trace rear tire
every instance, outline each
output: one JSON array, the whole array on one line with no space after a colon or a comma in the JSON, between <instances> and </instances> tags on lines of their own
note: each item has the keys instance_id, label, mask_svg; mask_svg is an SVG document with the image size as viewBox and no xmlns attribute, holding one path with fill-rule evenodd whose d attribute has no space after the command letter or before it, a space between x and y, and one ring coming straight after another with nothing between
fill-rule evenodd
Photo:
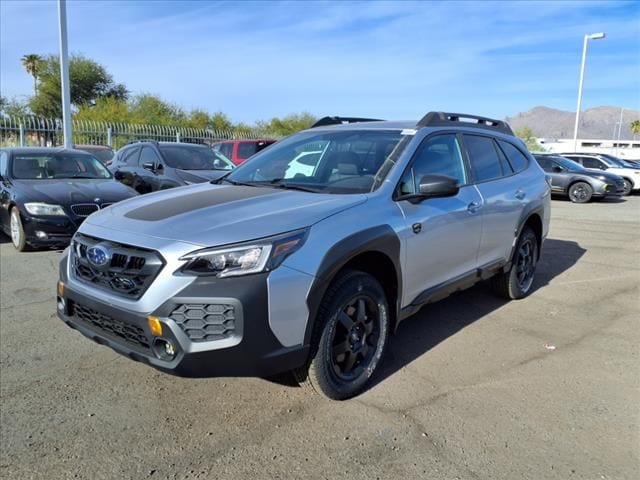
<instances>
[{"instance_id":1,"label":"rear tire","mask_svg":"<svg viewBox=\"0 0 640 480\"><path fill-rule=\"evenodd\" d=\"M593 188L588 183L584 182L576 182L569 187L569 197L572 202L577 203L587 203L591 200L593 193Z\"/></svg>"},{"instance_id":2,"label":"rear tire","mask_svg":"<svg viewBox=\"0 0 640 480\"><path fill-rule=\"evenodd\" d=\"M496 294L510 300L524 298L532 291L532 289L538 257L538 251L539 247L537 238L533 230L529 227L525 227L521 233L517 243L510 270L506 272L502 272L492 277L491 282L492 288Z\"/></svg>"},{"instance_id":3,"label":"rear tire","mask_svg":"<svg viewBox=\"0 0 640 480\"><path fill-rule=\"evenodd\" d=\"M389 308L383 288L374 277L361 271L349 270L341 274L332 282L321 303L315 323L309 364L292 372L299 383L334 400L342 400L350 398L358 394L367 386L383 357L389 334Z\"/></svg>"},{"instance_id":4,"label":"rear tire","mask_svg":"<svg viewBox=\"0 0 640 480\"><path fill-rule=\"evenodd\" d=\"M26 251L28 247L26 242L26 238L20 215L19 211L17 207L12 207L10 215L10 234L13 246L20 252Z\"/></svg>"}]
</instances>

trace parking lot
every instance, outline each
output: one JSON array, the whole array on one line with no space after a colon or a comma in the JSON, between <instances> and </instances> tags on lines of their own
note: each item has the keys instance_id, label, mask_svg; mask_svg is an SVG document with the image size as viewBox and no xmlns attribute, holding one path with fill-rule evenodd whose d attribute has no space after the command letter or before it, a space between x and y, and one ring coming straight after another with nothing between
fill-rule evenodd
<instances>
[{"instance_id":1,"label":"parking lot","mask_svg":"<svg viewBox=\"0 0 640 480\"><path fill-rule=\"evenodd\" d=\"M299 478L560 479L632 479L640 468L640 196L620 200L577 205L561 200L554 201L550 236L545 245L534 293L526 299L509 303L492 296L484 284L426 308L399 328L374 387L352 401L332 402L289 384L285 379L246 379L226 378L194 380L171 377L134 362L88 340L66 326L55 316L55 288L59 251L16 253L5 236L0 247L2 310L0 325L1 420L0 477L20 479L84 478L89 479Z\"/></svg>"}]
</instances>

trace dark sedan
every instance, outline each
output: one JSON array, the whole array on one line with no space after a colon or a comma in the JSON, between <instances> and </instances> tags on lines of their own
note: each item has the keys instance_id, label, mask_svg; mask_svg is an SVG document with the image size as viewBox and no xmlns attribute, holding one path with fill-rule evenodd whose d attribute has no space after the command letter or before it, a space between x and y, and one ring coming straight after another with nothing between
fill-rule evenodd
<instances>
[{"instance_id":1,"label":"dark sedan","mask_svg":"<svg viewBox=\"0 0 640 480\"><path fill-rule=\"evenodd\" d=\"M134 190L116 181L108 170L98 159L83 151L42 148L9 148L0 150L0 228L9 235L15 248L22 251L31 246L65 246L85 218L94 212L124 199L137 195Z\"/></svg>"},{"instance_id":2,"label":"dark sedan","mask_svg":"<svg viewBox=\"0 0 640 480\"><path fill-rule=\"evenodd\" d=\"M109 168L114 174L115 178L125 184L130 186L140 193L144 193L197 183L201 183L220 178L234 168L234 164L222 154L212 151L208 146L184 143L145 141L137 141L122 148L117 152Z\"/></svg>"},{"instance_id":3,"label":"dark sedan","mask_svg":"<svg viewBox=\"0 0 640 480\"><path fill-rule=\"evenodd\" d=\"M567 195L573 203L587 203L593 198L599 198L624 195L624 180L617 175L605 172L598 172L586 169L581 165L571 160L558 155L550 154L534 154L535 159L541 167L551 177L551 194Z\"/></svg>"}]
</instances>

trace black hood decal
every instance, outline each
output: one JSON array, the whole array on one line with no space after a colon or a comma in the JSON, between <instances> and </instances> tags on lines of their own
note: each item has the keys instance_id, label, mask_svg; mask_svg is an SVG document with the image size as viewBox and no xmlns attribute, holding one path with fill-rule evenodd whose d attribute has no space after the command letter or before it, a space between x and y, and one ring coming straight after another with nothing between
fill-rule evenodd
<instances>
[{"instance_id":1,"label":"black hood decal","mask_svg":"<svg viewBox=\"0 0 640 480\"><path fill-rule=\"evenodd\" d=\"M189 194L185 194L166 199L137 208L126 213L125 217L136 220L151 221L157 221L166 219L174 216L204 208L226 203L241 200L267 195L277 194L283 192L272 188L265 188L245 186L235 186L223 188L211 188L210 190L200 191Z\"/></svg>"}]
</instances>

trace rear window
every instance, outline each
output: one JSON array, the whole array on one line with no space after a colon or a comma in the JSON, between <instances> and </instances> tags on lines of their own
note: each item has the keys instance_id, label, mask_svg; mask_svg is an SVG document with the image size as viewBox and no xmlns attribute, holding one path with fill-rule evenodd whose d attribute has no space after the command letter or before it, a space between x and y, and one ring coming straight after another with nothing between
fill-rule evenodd
<instances>
[{"instance_id":1,"label":"rear window","mask_svg":"<svg viewBox=\"0 0 640 480\"><path fill-rule=\"evenodd\" d=\"M488 137L464 134L465 143L469 153L472 173L475 181L478 182L488 181L494 179L499 178L503 175L503 171L500 159L493 140Z\"/></svg>"},{"instance_id":2,"label":"rear window","mask_svg":"<svg viewBox=\"0 0 640 480\"><path fill-rule=\"evenodd\" d=\"M510 143L505 141L497 140L500 146L504 152L511 166L516 173L521 171L527 168L528 161L525 155L516 147Z\"/></svg>"}]
</instances>

